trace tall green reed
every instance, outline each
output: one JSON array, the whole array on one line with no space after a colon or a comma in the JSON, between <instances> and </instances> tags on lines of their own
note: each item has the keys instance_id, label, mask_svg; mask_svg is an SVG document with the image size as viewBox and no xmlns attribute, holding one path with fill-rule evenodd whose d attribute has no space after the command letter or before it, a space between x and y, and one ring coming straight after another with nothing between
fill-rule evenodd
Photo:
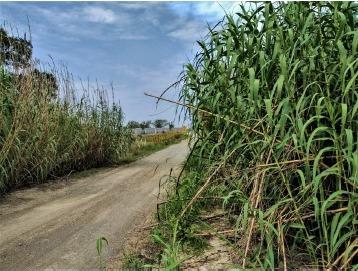
<instances>
[{"instance_id":1,"label":"tall green reed","mask_svg":"<svg viewBox=\"0 0 358 271\"><path fill-rule=\"evenodd\" d=\"M63 67L51 67L49 73L56 77L57 86L54 86L53 78L39 76L41 68L39 64L32 62L29 66L22 69L16 69L6 66L0 66L0 188L0 192L13 188L33 183L37 183L78 170L109 164L117 163L127 153L132 141L131 132L123 126L123 113L119 103L110 102L107 91L97 86L95 88L76 86L70 73Z\"/></svg>"},{"instance_id":2,"label":"tall green reed","mask_svg":"<svg viewBox=\"0 0 358 271\"><path fill-rule=\"evenodd\" d=\"M286 269L296 261L326 268L345 268L351 265L358 252L357 217L358 183L358 90L356 81L358 74L358 5L353 2L296 2L258 3L255 8L246 10L244 5L236 15L229 15L215 28L210 30L206 39L198 42L200 49L193 62L186 65L181 87L181 101L192 106L187 112L191 118L196 142L192 154L189 169L204 172L199 181L195 179L196 189L183 189L184 184L179 185L178 195L183 203L181 209L182 223L193 218L192 213L206 206L197 200L198 196L215 191L225 198L224 204L236 221L235 229L244 244L242 248L242 266L271 268L282 267Z\"/></svg>"}]
</instances>

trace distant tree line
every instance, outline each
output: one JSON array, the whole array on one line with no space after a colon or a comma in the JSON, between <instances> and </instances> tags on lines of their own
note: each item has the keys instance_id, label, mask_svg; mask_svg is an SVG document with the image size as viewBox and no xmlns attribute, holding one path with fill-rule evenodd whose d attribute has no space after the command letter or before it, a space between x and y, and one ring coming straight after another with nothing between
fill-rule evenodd
<instances>
[{"instance_id":1,"label":"distant tree line","mask_svg":"<svg viewBox=\"0 0 358 271\"><path fill-rule=\"evenodd\" d=\"M145 129L146 128L150 128L151 126L155 128L162 128L167 127L170 129L174 128L174 126L173 122L170 122L164 119L157 119L153 121L144 121L140 122L136 121L129 121L127 125L127 127L132 129L137 128Z\"/></svg>"}]
</instances>

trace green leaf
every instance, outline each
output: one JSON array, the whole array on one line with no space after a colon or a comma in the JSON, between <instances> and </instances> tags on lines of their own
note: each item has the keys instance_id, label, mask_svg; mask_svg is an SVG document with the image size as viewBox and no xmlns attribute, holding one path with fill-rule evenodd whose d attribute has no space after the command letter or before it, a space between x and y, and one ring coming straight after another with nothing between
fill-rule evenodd
<instances>
[{"instance_id":1,"label":"green leaf","mask_svg":"<svg viewBox=\"0 0 358 271\"><path fill-rule=\"evenodd\" d=\"M341 106L342 112L342 119L341 119L342 121L341 126L342 124L341 128L342 132L345 128L345 126L347 118L347 104L343 104L342 102Z\"/></svg>"},{"instance_id":2,"label":"green leaf","mask_svg":"<svg viewBox=\"0 0 358 271\"><path fill-rule=\"evenodd\" d=\"M106 243L108 247L108 243L109 244L107 239L104 237L99 237L96 241L96 246L97 254L100 256L102 254L103 244Z\"/></svg>"},{"instance_id":3,"label":"green leaf","mask_svg":"<svg viewBox=\"0 0 358 271\"><path fill-rule=\"evenodd\" d=\"M272 123L273 117L272 108L272 104L270 99L265 99L264 101L266 109L266 113L267 112L270 123Z\"/></svg>"}]
</instances>

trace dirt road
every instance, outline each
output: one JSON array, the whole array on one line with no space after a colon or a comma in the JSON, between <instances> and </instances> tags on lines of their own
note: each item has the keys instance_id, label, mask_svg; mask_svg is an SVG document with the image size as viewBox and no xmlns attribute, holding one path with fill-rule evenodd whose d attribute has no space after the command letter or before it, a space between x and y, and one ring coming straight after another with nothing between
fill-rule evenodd
<instances>
[{"instance_id":1,"label":"dirt road","mask_svg":"<svg viewBox=\"0 0 358 271\"><path fill-rule=\"evenodd\" d=\"M104 235L109 241L109 248L104 251L104 259L119 252L128 232L156 207L159 180L163 176L169 174L171 168L178 171L187 154L188 149L187 142L183 141L133 163L113 169L103 170L88 177L60 182L14 192L0 201L0 270L27 269L95 269L99 267L95 244L97 238Z\"/></svg>"}]
</instances>

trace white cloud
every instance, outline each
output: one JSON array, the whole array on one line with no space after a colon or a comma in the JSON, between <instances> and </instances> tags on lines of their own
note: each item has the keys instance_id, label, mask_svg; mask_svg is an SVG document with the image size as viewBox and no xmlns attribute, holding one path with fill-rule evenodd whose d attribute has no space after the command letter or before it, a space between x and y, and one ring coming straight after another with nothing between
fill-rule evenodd
<instances>
[{"instance_id":1,"label":"white cloud","mask_svg":"<svg viewBox=\"0 0 358 271\"><path fill-rule=\"evenodd\" d=\"M207 28L205 24L200 23L196 21L188 21L179 27L175 30L168 33L168 36L185 41L190 41L194 42L194 41L203 37L207 32Z\"/></svg>"},{"instance_id":2,"label":"white cloud","mask_svg":"<svg viewBox=\"0 0 358 271\"><path fill-rule=\"evenodd\" d=\"M200 15L204 15L213 17L216 19L223 17L225 14L225 7L217 2L199 2L201 3L196 3L194 6L194 13Z\"/></svg>"},{"instance_id":3,"label":"white cloud","mask_svg":"<svg viewBox=\"0 0 358 271\"><path fill-rule=\"evenodd\" d=\"M243 1L221 1L217 2L204 2L196 3L195 6L195 11L198 15L209 16L210 16L217 19L222 18L226 13L231 14L235 13L241 10L240 5L244 5L247 9L250 5L250 3Z\"/></svg>"},{"instance_id":4,"label":"white cloud","mask_svg":"<svg viewBox=\"0 0 358 271\"><path fill-rule=\"evenodd\" d=\"M118 39L123 40L145 40L149 39L149 37L145 35L128 34L119 34L118 37Z\"/></svg>"},{"instance_id":5,"label":"white cloud","mask_svg":"<svg viewBox=\"0 0 358 271\"><path fill-rule=\"evenodd\" d=\"M247 9L251 9L251 3L240 1L220 1L216 2L212 1L213 2L195 2L190 5L181 2L169 4L169 8L179 15L176 21L167 26L168 36L185 41L194 41L204 37L208 32L208 24L212 27L218 23L227 14L234 14L241 11L241 4Z\"/></svg>"},{"instance_id":6,"label":"white cloud","mask_svg":"<svg viewBox=\"0 0 358 271\"><path fill-rule=\"evenodd\" d=\"M84 15L87 20L91 22L106 23L112 23L116 21L116 17L115 13L111 10L100 7L90 6L88 6L83 9L83 11Z\"/></svg>"},{"instance_id":7,"label":"white cloud","mask_svg":"<svg viewBox=\"0 0 358 271\"><path fill-rule=\"evenodd\" d=\"M168 36L174 38L184 41L194 41L204 37L208 32L208 25L213 26L223 18L226 13L231 14L238 11L240 3L236 1L226 2L211 2L197 2L189 4L180 2L170 4L168 7L180 16L174 22L167 26Z\"/></svg>"},{"instance_id":8,"label":"white cloud","mask_svg":"<svg viewBox=\"0 0 358 271\"><path fill-rule=\"evenodd\" d=\"M249 3L242 1L218 1L204 2L198 1L200 2L195 2L190 5L186 3L182 2L171 3L169 6L171 9L181 16L185 18L190 14L196 17L204 17L207 21L211 22L215 22L223 18L226 13L231 14L240 11L240 4L247 6Z\"/></svg>"},{"instance_id":9,"label":"white cloud","mask_svg":"<svg viewBox=\"0 0 358 271\"><path fill-rule=\"evenodd\" d=\"M34 10L42 15L46 16L49 21L57 24L64 25L68 25L79 22L84 21L99 23L104 23L108 24L118 22L119 16L115 12L110 9L98 6L88 5L83 7L77 8L70 10L62 10L58 8L50 9L48 8L38 7Z\"/></svg>"},{"instance_id":10,"label":"white cloud","mask_svg":"<svg viewBox=\"0 0 358 271\"><path fill-rule=\"evenodd\" d=\"M149 2L117 2L120 7L123 8L131 10L137 10L146 9L151 5L155 4L157 3Z\"/></svg>"}]
</instances>

